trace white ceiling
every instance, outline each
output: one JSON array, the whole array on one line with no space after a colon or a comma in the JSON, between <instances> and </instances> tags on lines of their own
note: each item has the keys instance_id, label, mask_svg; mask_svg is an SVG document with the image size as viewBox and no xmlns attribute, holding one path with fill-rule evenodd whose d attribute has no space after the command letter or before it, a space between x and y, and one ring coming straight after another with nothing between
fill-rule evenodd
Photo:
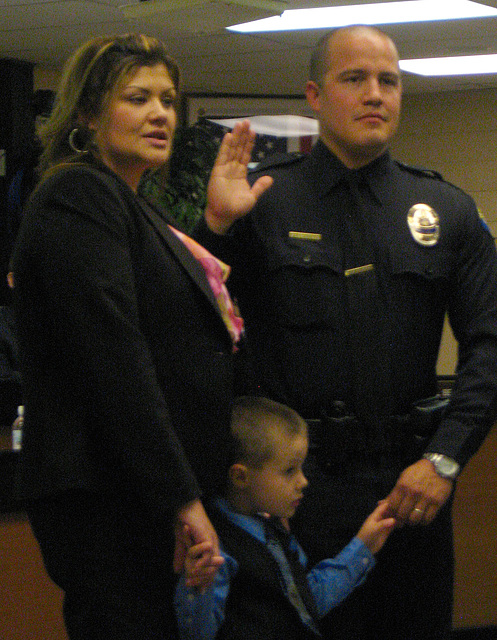
<instances>
[{"instance_id":1,"label":"white ceiling","mask_svg":"<svg viewBox=\"0 0 497 640\"><path fill-rule=\"evenodd\" d=\"M191 93L213 93L299 95L303 93L311 49L321 34L321 30L256 34L238 34L224 30L225 25L264 17L264 11L247 6L281 5L281 10L339 5L357 5L376 2L381 0L186 0L169 0L174 9L139 18L125 18L122 4L143 6L154 0L0 0L0 57L29 61L43 66L59 68L72 50L89 37L136 31L159 37L167 43L171 53L179 62L183 72L183 91ZM397 43L401 58L497 53L497 18L488 18L405 25L390 25L383 28ZM497 75L465 76L449 78L421 78L406 73L404 83L406 93L460 89L497 87ZM497 8L497 0L478 0L482 3ZM357 23L361 21L360 5L357 10Z\"/></svg>"}]
</instances>

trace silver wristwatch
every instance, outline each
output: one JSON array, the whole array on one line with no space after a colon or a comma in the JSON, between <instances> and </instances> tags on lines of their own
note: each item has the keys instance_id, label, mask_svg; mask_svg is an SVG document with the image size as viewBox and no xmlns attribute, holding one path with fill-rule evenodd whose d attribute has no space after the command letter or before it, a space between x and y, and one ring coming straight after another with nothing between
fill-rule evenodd
<instances>
[{"instance_id":1,"label":"silver wristwatch","mask_svg":"<svg viewBox=\"0 0 497 640\"><path fill-rule=\"evenodd\" d=\"M446 479L455 480L460 471L460 465L454 460L442 454L434 453L425 453L422 457L428 460L434 465L436 473L441 477Z\"/></svg>"}]
</instances>

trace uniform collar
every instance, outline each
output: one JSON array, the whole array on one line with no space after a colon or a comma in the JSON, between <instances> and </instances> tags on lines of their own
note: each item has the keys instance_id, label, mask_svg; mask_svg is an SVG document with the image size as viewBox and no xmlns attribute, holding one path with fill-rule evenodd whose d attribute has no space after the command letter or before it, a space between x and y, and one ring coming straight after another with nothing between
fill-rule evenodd
<instances>
[{"instance_id":1,"label":"uniform collar","mask_svg":"<svg viewBox=\"0 0 497 640\"><path fill-rule=\"evenodd\" d=\"M314 147L309 157L308 164L308 170L317 192L320 197L326 196L341 180L354 176L359 180L367 183L379 201L382 200L382 193L381 182L384 175L390 171L393 164L389 151L387 151L369 164L357 170L348 169L326 146L320 139Z\"/></svg>"}]
</instances>

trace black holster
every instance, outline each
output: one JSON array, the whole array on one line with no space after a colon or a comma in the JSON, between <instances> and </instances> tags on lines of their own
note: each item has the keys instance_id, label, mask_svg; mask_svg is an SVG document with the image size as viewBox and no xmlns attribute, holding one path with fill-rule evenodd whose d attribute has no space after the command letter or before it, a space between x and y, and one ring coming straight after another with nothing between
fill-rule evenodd
<instances>
[{"instance_id":1,"label":"black holster","mask_svg":"<svg viewBox=\"0 0 497 640\"><path fill-rule=\"evenodd\" d=\"M439 395L414 403L409 414L383 417L371 424L367 424L356 417L347 413L344 403L336 402L331 416L323 411L319 419L307 420L309 428L310 453L314 455L321 468L329 474L339 473L346 467L364 461L375 464L387 464L391 463L406 464L419 458L425 446L437 429L449 400Z\"/></svg>"}]
</instances>

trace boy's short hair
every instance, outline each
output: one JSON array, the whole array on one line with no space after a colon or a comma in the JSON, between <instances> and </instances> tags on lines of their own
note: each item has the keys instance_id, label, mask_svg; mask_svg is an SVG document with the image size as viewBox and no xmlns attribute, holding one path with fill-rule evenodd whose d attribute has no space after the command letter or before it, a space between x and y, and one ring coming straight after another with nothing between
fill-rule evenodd
<instances>
[{"instance_id":1,"label":"boy's short hair","mask_svg":"<svg viewBox=\"0 0 497 640\"><path fill-rule=\"evenodd\" d=\"M285 405L264 397L254 396L244 396L236 399L233 406L231 426L231 448L230 463L243 462L254 468L260 468L274 456L274 444L271 434L276 428L288 436L307 435L307 425L305 421L296 411Z\"/></svg>"}]
</instances>

